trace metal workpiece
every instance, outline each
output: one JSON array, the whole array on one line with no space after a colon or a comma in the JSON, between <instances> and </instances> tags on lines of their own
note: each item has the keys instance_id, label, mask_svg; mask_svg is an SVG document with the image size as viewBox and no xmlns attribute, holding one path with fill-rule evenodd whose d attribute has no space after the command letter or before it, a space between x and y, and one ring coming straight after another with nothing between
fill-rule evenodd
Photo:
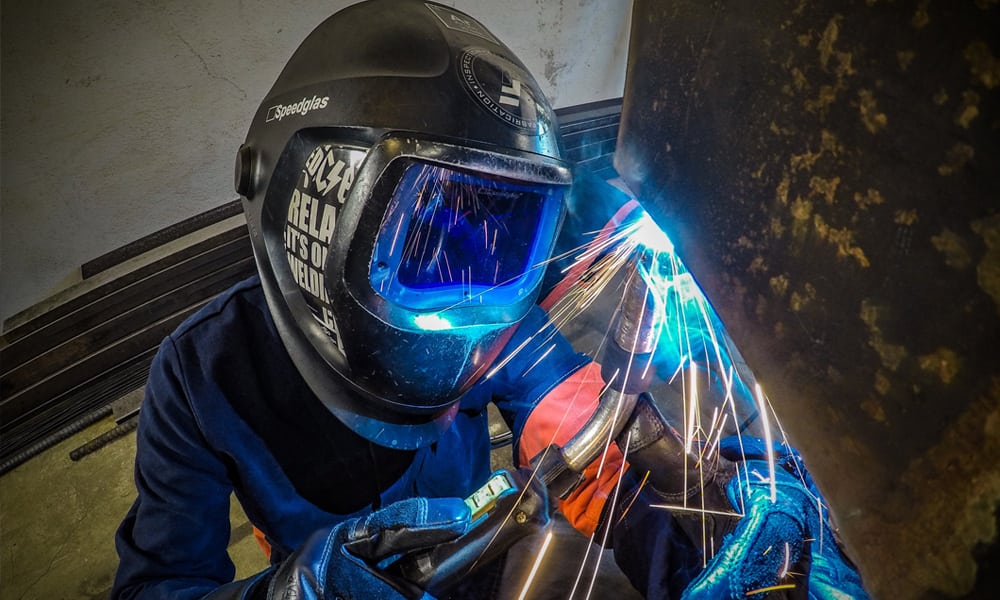
<instances>
[{"instance_id":1,"label":"metal workpiece","mask_svg":"<svg viewBox=\"0 0 1000 600\"><path fill-rule=\"evenodd\" d=\"M650 251L640 251L632 262L628 279L631 283L625 292L614 338L616 343L623 349L635 355L648 354L655 348L659 325L662 320L662 311L657 311L655 295L641 273L643 268L648 268L653 259Z\"/></svg>"},{"instance_id":2,"label":"metal workpiece","mask_svg":"<svg viewBox=\"0 0 1000 600\"><path fill-rule=\"evenodd\" d=\"M624 393L608 387L600 398L598 408L584 427L568 442L563 446L562 451L567 466L574 471L580 472L589 464L599 457L609 443L614 440L628 421L629 417L637 402L638 394Z\"/></svg>"},{"instance_id":3,"label":"metal workpiece","mask_svg":"<svg viewBox=\"0 0 1000 600\"><path fill-rule=\"evenodd\" d=\"M1000 383L1000 177L1000 78L998 74L1000 7L996 2L714 2L635 0L620 133L614 166L654 221L665 231L764 389L790 441L800 449L856 556L873 597L919 598L932 590L956 597L985 589L991 556L1000 556L995 510L1000 498L1000 444L996 444Z\"/></svg>"},{"instance_id":4,"label":"metal workpiece","mask_svg":"<svg viewBox=\"0 0 1000 600\"><path fill-rule=\"evenodd\" d=\"M640 271L648 267L653 258L650 252L640 251L632 258L624 296L616 321L614 340L606 350L602 372L609 384L601 395L597 409L586 424L561 450L569 469L580 472L603 452L605 447L618 436L629 420L641 393L648 387L649 378L638 378L638 371L647 371L648 354L654 349L659 323L662 319L649 286Z\"/></svg>"}]
</instances>

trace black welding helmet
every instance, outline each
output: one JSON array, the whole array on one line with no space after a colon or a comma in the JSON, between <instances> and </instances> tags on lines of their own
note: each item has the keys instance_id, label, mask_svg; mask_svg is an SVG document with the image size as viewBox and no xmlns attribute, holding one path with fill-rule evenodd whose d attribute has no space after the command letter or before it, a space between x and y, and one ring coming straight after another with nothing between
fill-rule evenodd
<instances>
[{"instance_id":1,"label":"black welding helmet","mask_svg":"<svg viewBox=\"0 0 1000 600\"><path fill-rule=\"evenodd\" d=\"M554 114L532 77L515 55L478 21L450 7L416 0L369 0L336 13L311 33L293 55L258 110L237 160L237 188L243 199L254 252L267 301L282 340L300 373L327 408L357 433L383 446L412 449L431 443L452 423L460 396L486 373L520 321L535 302L563 213L563 197L572 178L560 156Z\"/></svg>"}]
</instances>

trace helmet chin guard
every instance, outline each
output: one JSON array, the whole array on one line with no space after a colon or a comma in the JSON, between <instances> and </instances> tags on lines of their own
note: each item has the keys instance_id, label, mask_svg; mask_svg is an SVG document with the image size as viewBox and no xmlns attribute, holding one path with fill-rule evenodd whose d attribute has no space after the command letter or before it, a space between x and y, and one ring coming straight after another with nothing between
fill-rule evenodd
<instances>
[{"instance_id":1,"label":"helmet chin guard","mask_svg":"<svg viewBox=\"0 0 1000 600\"><path fill-rule=\"evenodd\" d=\"M563 214L563 198L572 177L560 157L554 115L537 85L517 58L477 21L453 9L425 1L371 0L341 11L320 25L299 47L260 107L237 159L237 188L243 197L254 253L267 301L282 340L298 370L323 404L355 432L383 446L411 449L430 444L452 423L461 395L484 375L535 301Z\"/></svg>"}]
</instances>

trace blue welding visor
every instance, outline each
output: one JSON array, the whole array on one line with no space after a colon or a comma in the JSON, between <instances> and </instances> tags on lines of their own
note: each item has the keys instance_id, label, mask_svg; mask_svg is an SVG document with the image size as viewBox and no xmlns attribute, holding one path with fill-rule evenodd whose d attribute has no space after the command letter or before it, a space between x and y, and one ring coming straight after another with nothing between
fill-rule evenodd
<instances>
[{"instance_id":1,"label":"blue welding visor","mask_svg":"<svg viewBox=\"0 0 1000 600\"><path fill-rule=\"evenodd\" d=\"M535 293L541 281L561 217L564 186L516 181L462 171L437 164L414 161L406 167L389 201L375 245L369 273L372 288L388 302L411 311L432 312L475 306L501 307L514 305Z\"/></svg>"}]
</instances>

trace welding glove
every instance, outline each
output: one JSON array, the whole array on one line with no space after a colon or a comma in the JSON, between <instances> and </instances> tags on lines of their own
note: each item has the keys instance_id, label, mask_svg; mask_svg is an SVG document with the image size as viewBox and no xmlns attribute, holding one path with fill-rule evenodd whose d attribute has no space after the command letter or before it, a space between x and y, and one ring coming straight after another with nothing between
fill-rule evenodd
<instances>
[{"instance_id":1,"label":"welding glove","mask_svg":"<svg viewBox=\"0 0 1000 600\"><path fill-rule=\"evenodd\" d=\"M351 519L317 531L301 546L284 561L254 578L226 585L206 596L204 600L256 599L339 600L432 599L429 595L406 581L386 573L383 568L401 554L450 541L464 534L469 528L470 511L463 500L455 498L413 498L394 503L365 517Z\"/></svg>"},{"instance_id":2,"label":"welding glove","mask_svg":"<svg viewBox=\"0 0 1000 600\"><path fill-rule=\"evenodd\" d=\"M734 531L723 538L721 547L694 581L690 583L682 596L684 600L720 599L807 598L811 600L867 599L860 576L843 551L830 522L830 516L824 501L797 452L784 444L774 444L773 487L766 443L761 439L746 437L740 439L733 437L720 441L720 455L736 465L736 473L725 486L727 496L734 509L743 514Z\"/></svg>"}]
</instances>

